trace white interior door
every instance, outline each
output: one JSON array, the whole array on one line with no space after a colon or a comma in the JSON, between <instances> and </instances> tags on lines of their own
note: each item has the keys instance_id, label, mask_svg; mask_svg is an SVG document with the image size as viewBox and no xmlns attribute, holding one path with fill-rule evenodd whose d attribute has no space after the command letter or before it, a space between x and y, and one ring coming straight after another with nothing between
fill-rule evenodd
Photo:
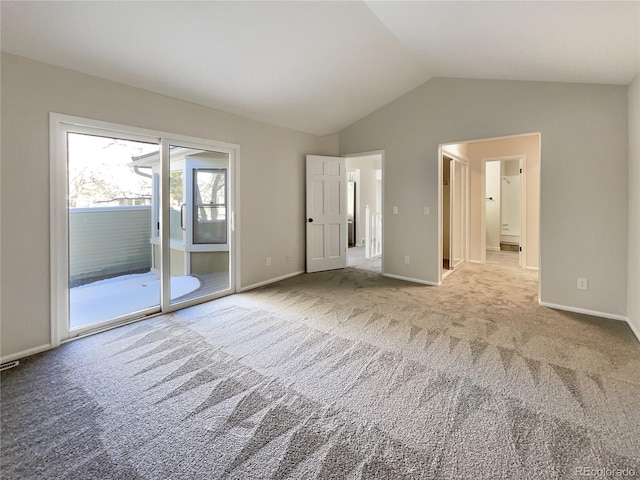
<instances>
[{"instance_id":1,"label":"white interior door","mask_svg":"<svg viewBox=\"0 0 640 480\"><path fill-rule=\"evenodd\" d=\"M346 250L347 246L347 181L346 158L309 155L306 158L306 210L307 214L306 223L306 272L314 272L335 269L346 268L347 262Z\"/></svg>"}]
</instances>

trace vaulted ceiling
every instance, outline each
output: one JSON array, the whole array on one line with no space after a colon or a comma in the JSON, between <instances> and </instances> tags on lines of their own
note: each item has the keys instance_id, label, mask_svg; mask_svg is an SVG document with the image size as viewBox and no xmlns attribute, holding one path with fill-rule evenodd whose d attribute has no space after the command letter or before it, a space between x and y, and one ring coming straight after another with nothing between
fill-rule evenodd
<instances>
[{"instance_id":1,"label":"vaulted ceiling","mask_svg":"<svg viewBox=\"0 0 640 480\"><path fill-rule=\"evenodd\" d=\"M640 1L453 2L449 1L409 2L130 2L99 1L75 2L26 2L2 1L2 50L22 56L288 128L319 135L335 133L433 77L528 80L629 85L640 69Z\"/></svg>"}]
</instances>

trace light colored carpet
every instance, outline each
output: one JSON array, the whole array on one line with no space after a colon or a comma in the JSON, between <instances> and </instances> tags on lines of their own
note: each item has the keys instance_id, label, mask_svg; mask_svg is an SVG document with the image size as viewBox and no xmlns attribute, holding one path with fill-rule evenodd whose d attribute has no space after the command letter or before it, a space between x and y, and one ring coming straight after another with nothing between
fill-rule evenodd
<instances>
[{"instance_id":1,"label":"light colored carpet","mask_svg":"<svg viewBox=\"0 0 640 480\"><path fill-rule=\"evenodd\" d=\"M244 479L371 479L480 479L575 478L576 468L640 468L640 346L625 323L539 308L535 273L499 265L468 265L450 274L443 287L417 286L352 268L296 277L267 287L91 336L29 359L2 374L2 473L4 479L76 478L163 479L225 478Z\"/></svg>"},{"instance_id":2,"label":"light colored carpet","mask_svg":"<svg viewBox=\"0 0 640 480\"><path fill-rule=\"evenodd\" d=\"M366 270L379 273L381 272L381 256L366 258L365 246L360 246L356 247L352 247L347 250L347 265L350 267L361 270Z\"/></svg>"},{"instance_id":3,"label":"light colored carpet","mask_svg":"<svg viewBox=\"0 0 640 480\"><path fill-rule=\"evenodd\" d=\"M519 265L519 252L511 251L486 251L486 262L492 264L498 264L500 265L518 267Z\"/></svg>"}]
</instances>

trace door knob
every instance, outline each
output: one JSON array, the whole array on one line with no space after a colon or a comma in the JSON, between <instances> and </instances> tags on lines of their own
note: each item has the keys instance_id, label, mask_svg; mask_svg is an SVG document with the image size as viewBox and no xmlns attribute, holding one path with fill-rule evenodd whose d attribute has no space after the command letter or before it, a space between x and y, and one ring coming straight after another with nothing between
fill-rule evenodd
<instances>
[{"instance_id":1,"label":"door knob","mask_svg":"<svg viewBox=\"0 0 640 480\"><path fill-rule=\"evenodd\" d=\"M310 217L308 220L309 223L312 223L313 221L312 217L311 219Z\"/></svg>"}]
</instances>

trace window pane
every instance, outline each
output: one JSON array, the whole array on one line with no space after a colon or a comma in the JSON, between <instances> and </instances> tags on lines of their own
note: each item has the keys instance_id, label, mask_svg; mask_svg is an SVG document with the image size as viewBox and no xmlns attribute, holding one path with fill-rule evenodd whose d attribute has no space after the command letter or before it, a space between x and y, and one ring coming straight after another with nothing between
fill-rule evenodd
<instances>
[{"instance_id":1,"label":"window pane","mask_svg":"<svg viewBox=\"0 0 640 480\"><path fill-rule=\"evenodd\" d=\"M183 172L180 171L170 173L170 190L169 194L170 198L170 239L182 242L184 241L183 235L184 219L182 217L183 213L183 204L185 203L183 199Z\"/></svg>"},{"instance_id":2,"label":"window pane","mask_svg":"<svg viewBox=\"0 0 640 480\"><path fill-rule=\"evenodd\" d=\"M226 207L197 206L196 211L196 216L194 224L194 243L199 244L223 244L227 242L226 213Z\"/></svg>"},{"instance_id":3,"label":"window pane","mask_svg":"<svg viewBox=\"0 0 640 480\"><path fill-rule=\"evenodd\" d=\"M68 132L67 137L68 199L69 323L68 328L72 330L98 324L151 309L159 309L160 291L158 276L153 270L153 247L149 241L154 217L152 209L152 193L153 187L150 167L134 169L135 160L141 156L159 154L159 145L114 137Z\"/></svg>"},{"instance_id":4,"label":"window pane","mask_svg":"<svg viewBox=\"0 0 640 480\"><path fill-rule=\"evenodd\" d=\"M198 169L194 171L195 176L194 195L194 202L196 205L205 204L213 204L222 205L226 204L226 171L222 169Z\"/></svg>"},{"instance_id":5,"label":"window pane","mask_svg":"<svg viewBox=\"0 0 640 480\"><path fill-rule=\"evenodd\" d=\"M193 244L227 244L226 186L226 169L194 169L194 215Z\"/></svg>"}]
</instances>

